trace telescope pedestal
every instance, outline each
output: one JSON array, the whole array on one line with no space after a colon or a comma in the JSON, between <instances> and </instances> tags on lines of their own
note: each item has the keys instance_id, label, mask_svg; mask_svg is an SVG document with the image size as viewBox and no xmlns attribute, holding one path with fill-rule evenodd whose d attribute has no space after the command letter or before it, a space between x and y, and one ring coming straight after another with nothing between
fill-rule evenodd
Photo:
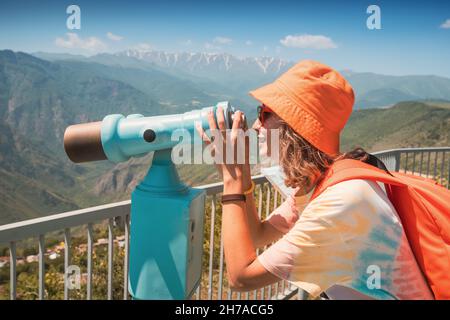
<instances>
[{"instance_id":1,"label":"telescope pedestal","mask_svg":"<svg viewBox=\"0 0 450 320\"><path fill-rule=\"evenodd\" d=\"M202 267L201 262L203 247L203 223L205 200L205 192L200 189L191 188L183 184L180 180L174 164L171 160L171 148L155 152L151 166L146 176L131 194L131 226L130 234L129 293L136 299L188 299L193 293L200 281Z\"/></svg>"}]
</instances>

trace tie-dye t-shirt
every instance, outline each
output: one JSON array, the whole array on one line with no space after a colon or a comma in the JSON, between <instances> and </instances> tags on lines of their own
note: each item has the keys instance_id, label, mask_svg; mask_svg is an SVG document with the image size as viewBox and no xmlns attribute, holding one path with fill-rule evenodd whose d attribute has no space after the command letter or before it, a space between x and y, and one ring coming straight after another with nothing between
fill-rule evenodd
<instances>
[{"instance_id":1,"label":"tie-dye t-shirt","mask_svg":"<svg viewBox=\"0 0 450 320\"><path fill-rule=\"evenodd\" d=\"M311 202L305 202L305 197L297 198L298 215L294 219L291 212L280 210L266 219L275 227L284 233L283 237L273 244L258 256L259 261L267 270L280 278L288 281L315 296L335 285L346 287L370 298L383 299L434 299L415 259L396 211L380 184L369 180L355 179L342 182L329 187Z\"/></svg>"}]
</instances>

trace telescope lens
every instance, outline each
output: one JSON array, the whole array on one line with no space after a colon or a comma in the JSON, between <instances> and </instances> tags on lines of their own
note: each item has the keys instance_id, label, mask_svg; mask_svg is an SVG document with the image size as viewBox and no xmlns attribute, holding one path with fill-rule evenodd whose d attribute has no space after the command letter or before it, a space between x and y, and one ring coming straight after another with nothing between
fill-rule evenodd
<instances>
[{"instance_id":1,"label":"telescope lens","mask_svg":"<svg viewBox=\"0 0 450 320\"><path fill-rule=\"evenodd\" d=\"M66 128L64 136L64 148L70 160L77 163L101 160L105 160L107 158L104 152L101 140L101 122L93 122L89 123L72 125Z\"/></svg>"}]
</instances>

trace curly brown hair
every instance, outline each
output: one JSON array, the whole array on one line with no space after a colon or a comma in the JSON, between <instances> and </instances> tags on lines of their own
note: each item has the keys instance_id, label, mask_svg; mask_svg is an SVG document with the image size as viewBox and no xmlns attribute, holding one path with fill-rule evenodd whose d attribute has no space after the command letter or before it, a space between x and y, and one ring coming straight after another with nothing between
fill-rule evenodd
<instances>
[{"instance_id":1,"label":"curly brown hair","mask_svg":"<svg viewBox=\"0 0 450 320\"><path fill-rule=\"evenodd\" d=\"M301 194L306 194L310 192L318 182L319 183L328 167L336 161L343 159L352 159L364 161L368 160L369 154L361 147L357 147L348 152L342 153L335 156L331 156L321 151L315 147L304 138L293 130L286 122L281 121L279 129L280 165L285 175L285 184L290 187L294 188L301 187Z\"/></svg>"}]
</instances>

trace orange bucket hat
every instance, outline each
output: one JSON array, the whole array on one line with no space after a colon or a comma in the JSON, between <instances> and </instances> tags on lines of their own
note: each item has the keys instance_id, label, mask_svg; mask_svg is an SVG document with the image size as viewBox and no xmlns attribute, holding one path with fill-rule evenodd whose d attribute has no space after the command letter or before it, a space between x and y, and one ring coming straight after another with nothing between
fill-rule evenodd
<instances>
[{"instance_id":1,"label":"orange bucket hat","mask_svg":"<svg viewBox=\"0 0 450 320\"><path fill-rule=\"evenodd\" d=\"M272 83L249 92L249 94L271 109L294 130L318 149L330 155L335 155L339 153L340 133L344 127L352 111L354 100L354 93L352 87L342 75L330 67L319 62L311 60L303 60L292 67Z\"/></svg>"}]
</instances>

